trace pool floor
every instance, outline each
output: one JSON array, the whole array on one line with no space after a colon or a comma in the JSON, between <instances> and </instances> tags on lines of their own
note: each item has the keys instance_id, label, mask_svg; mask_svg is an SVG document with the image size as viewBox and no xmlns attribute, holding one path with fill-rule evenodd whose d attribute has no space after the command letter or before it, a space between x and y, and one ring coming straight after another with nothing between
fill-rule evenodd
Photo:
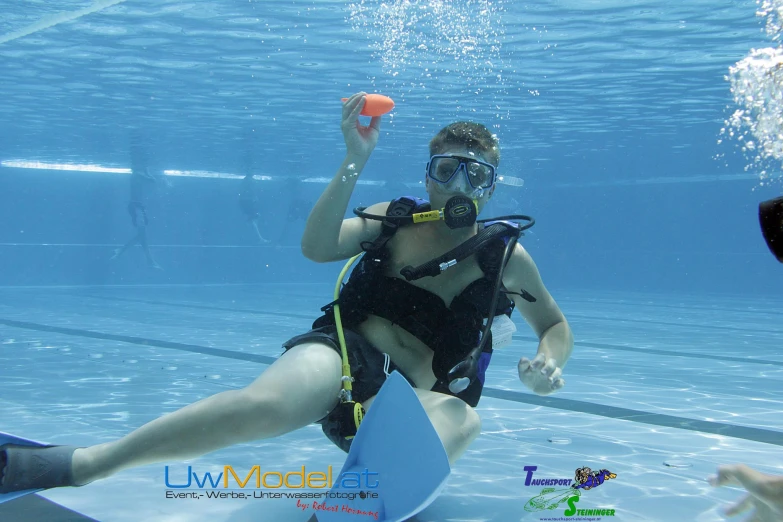
<instances>
[{"instance_id":1,"label":"pool floor","mask_svg":"<svg viewBox=\"0 0 783 522\"><path fill-rule=\"evenodd\" d=\"M580 495L578 509L615 511L601 520L632 521L684 520L702 522L723 520L721 508L743 496L737 488L712 489L705 480L719 464L743 462L767 473L783 473L783 299L710 296L552 291L576 334L576 346L564 373L566 388L546 398L533 395L518 380L516 365L520 356L533 357L537 339L518 314L514 318L518 328L511 346L495 351L479 409L483 432L455 467L441 496L413 520L427 522L559 520L567 508L568 486L548 486L537 479L573 480L576 468L607 469L617 476ZM308 328L331 293L331 285L273 284L249 286L0 287L0 431L54 444L91 445L116 439L149 421L214 393L247 385L279 355L282 342ZM309 521L315 513L288 499L167 499L163 463L127 470L84 487L50 490L0 505L0 520L98 521ZM340 470L345 455L324 437L318 425L277 438L230 447L184 463L168 462L172 474L192 470L219 472L227 465L246 470L256 463L266 470ZM345 520L373 520L365 515L350 515ZM534 483L526 484L529 468Z\"/></svg>"}]
</instances>

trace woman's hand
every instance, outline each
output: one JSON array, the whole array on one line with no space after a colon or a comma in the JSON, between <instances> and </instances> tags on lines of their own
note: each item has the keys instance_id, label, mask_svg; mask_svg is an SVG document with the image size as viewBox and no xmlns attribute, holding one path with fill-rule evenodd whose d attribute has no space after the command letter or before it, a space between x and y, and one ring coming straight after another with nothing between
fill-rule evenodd
<instances>
[{"instance_id":1,"label":"woman's hand","mask_svg":"<svg viewBox=\"0 0 783 522\"><path fill-rule=\"evenodd\" d=\"M731 517L749 510L754 509L747 520L757 522L777 522L783 519L783 477L761 473L743 464L720 466L716 475L707 479L713 487L726 486L736 486L744 488L747 492L743 499L727 509L726 515Z\"/></svg>"},{"instance_id":2,"label":"woman's hand","mask_svg":"<svg viewBox=\"0 0 783 522\"><path fill-rule=\"evenodd\" d=\"M528 387L532 391L539 395L548 395L560 389L564 386L565 382L561 377L563 371L557 365L557 361L553 358L548 358L543 354L539 352L532 361L524 357L521 358L518 364L518 372L520 381Z\"/></svg>"},{"instance_id":3,"label":"woman's hand","mask_svg":"<svg viewBox=\"0 0 783 522\"><path fill-rule=\"evenodd\" d=\"M359 121L359 115L366 101L366 93L360 92L353 95L345 102L343 106L341 126L347 148L347 154L356 158L366 160L370 156L376 145L379 137L380 124L381 120L380 116L372 117L370 124L367 126L362 126Z\"/></svg>"}]
</instances>

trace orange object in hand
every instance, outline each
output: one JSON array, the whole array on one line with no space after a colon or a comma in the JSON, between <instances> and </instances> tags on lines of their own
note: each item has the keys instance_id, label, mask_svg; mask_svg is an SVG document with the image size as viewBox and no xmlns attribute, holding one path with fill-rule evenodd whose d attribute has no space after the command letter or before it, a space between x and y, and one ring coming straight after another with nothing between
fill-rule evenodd
<instances>
[{"instance_id":1,"label":"orange object in hand","mask_svg":"<svg viewBox=\"0 0 783 522\"><path fill-rule=\"evenodd\" d=\"M393 109L394 103L392 99L386 96L378 94L367 94L365 97L365 104L360 114L366 116L380 116L389 112ZM346 102L349 98L342 98L342 102Z\"/></svg>"}]
</instances>

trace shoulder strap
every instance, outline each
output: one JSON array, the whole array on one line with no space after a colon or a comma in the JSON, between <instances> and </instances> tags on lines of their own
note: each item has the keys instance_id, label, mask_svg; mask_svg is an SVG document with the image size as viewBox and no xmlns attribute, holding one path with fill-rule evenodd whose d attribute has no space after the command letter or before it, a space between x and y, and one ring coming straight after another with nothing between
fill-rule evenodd
<instances>
[{"instance_id":1,"label":"shoulder strap","mask_svg":"<svg viewBox=\"0 0 783 522\"><path fill-rule=\"evenodd\" d=\"M478 252L476 256L479 266L486 276L494 279L500 267L501 260L506 245L511 237L518 237L523 234L519 231L519 225L511 221L492 221L483 223L483 227L485 228L498 223L505 225L505 232L499 235Z\"/></svg>"},{"instance_id":2,"label":"shoulder strap","mask_svg":"<svg viewBox=\"0 0 783 522\"><path fill-rule=\"evenodd\" d=\"M386 216L390 218L411 216L416 213L429 211L431 207L429 202L420 198L409 196L403 196L392 200L387 208ZM384 247L387 242L396 233L400 226L405 226L405 223L401 225L394 220L388 219L384 219L382 222L381 234L371 243L366 242L361 245L362 249L366 251L376 250Z\"/></svg>"},{"instance_id":3,"label":"shoulder strap","mask_svg":"<svg viewBox=\"0 0 783 522\"><path fill-rule=\"evenodd\" d=\"M511 221L494 221L484 223L485 227L497 223L502 223L506 225L511 225L507 229L508 232L498 237L497 240L490 243L477 254L477 259L479 266L484 273L486 277L494 279L497 275L505 247L510 238L515 235L518 237L524 236L523 232L519 230L520 226L518 223ZM519 295L528 302L536 302L537 299L523 288L516 292L512 292L506 291L506 294L511 293ZM513 309L513 300L512 305L511 309Z\"/></svg>"}]
</instances>

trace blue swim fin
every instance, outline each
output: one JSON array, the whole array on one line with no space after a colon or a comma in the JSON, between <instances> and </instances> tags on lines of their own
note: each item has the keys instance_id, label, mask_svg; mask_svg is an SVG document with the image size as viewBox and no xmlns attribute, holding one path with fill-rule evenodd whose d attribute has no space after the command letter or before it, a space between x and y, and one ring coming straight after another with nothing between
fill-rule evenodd
<instances>
[{"instance_id":1,"label":"blue swim fin","mask_svg":"<svg viewBox=\"0 0 783 522\"><path fill-rule=\"evenodd\" d=\"M433 502L442 490L451 471L446 451L415 392L404 377L396 371L389 376L369 408L352 443L348 456L340 474L334 480L334 485L330 493L340 497L327 499L315 509L318 522L335 522L355 519L350 514L378 514L373 520L392 522L405 520L420 512Z\"/></svg>"},{"instance_id":2,"label":"blue swim fin","mask_svg":"<svg viewBox=\"0 0 783 522\"><path fill-rule=\"evenodd\" d=\"M37 441L25 439L4 432L0 432L0 446L7 444L13 444L31 446L45 446L48 444ZM17 491L10 493L0 493L0 504L31 493L42 491L42 489L30 489L26 490Z\"/></svg>"}]
</instances>

